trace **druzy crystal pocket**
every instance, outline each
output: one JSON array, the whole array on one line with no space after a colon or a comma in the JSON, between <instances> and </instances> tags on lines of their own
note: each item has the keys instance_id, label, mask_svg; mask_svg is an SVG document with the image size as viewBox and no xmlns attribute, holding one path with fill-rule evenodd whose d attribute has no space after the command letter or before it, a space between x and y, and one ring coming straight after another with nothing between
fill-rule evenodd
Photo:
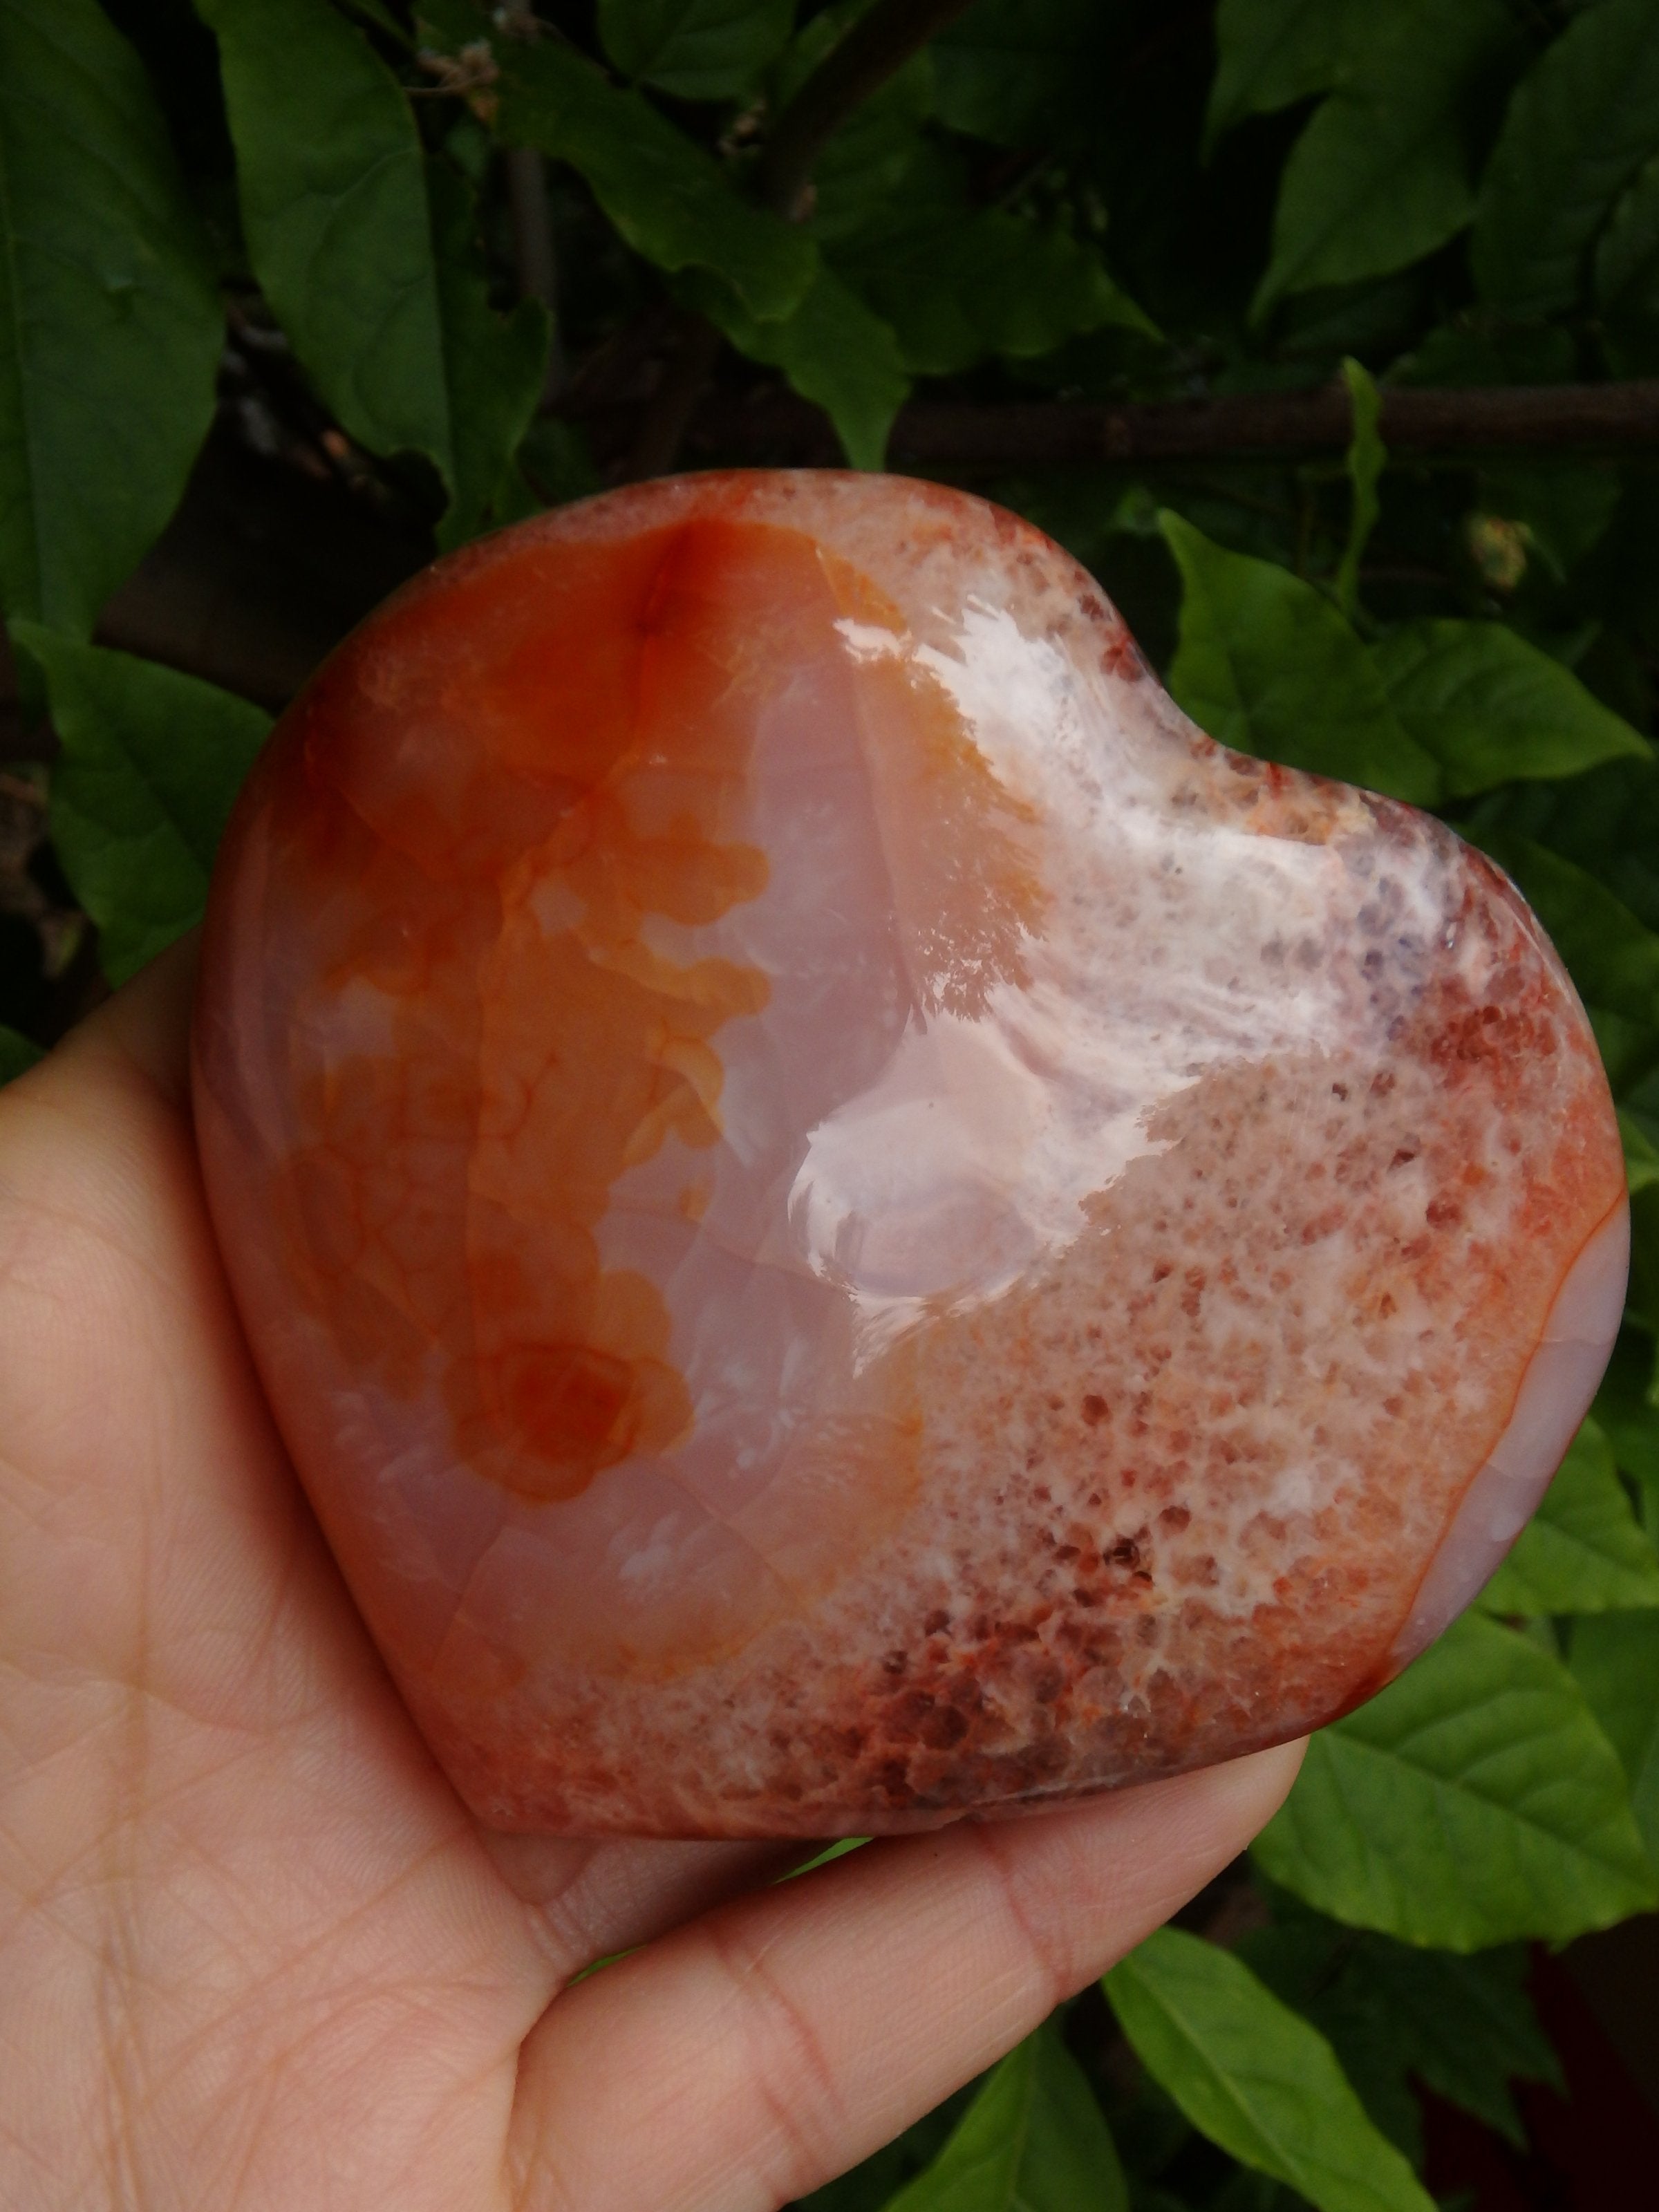
<instances>
[{"instance_id":1,"label":"druzy crystal pocket","mask_svg":"<svg viewBox=\"0 0 1659 2212\"><path fill-rule=\"evenodd\" d=\"M1041 1803L1227 1757L1329 1719L1389 1678L1481 1583L1536 1500L1593 1391L1619 1318L1627 1237L1618 1133L1589 1027L1551 948L1510 885L1445 829L1406 806L1226 752L1171 705L1089 577L1033 529L972 498L900 480L811 472L679 478L573 507L451 556L402 592L338 651L279 726L234 821L212 896L197 1036L198 1128L221 1244L269 1395L331 1546L418 1722L470 1805L498 1826L667 1835L869 1832Z\"/></svg>"}]
</instances>

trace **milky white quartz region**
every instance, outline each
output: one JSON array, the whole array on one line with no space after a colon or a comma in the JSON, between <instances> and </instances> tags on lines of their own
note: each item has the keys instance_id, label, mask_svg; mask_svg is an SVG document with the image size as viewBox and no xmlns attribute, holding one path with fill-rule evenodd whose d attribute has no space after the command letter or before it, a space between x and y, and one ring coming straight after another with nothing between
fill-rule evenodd
<instances>
[{"instance_id":1,"label":"milky white quartz region","mask_svg":"<svg viewBox=\"0 0 1659 2212\"><path fill-rule=\"evenodd\" d=\"M441 561L366 623L284 716L240 805L213 889L197 1033L198 1128L222 1252L280 1426L355 1595L418 1722L468 1803L498 1827L671 1836L870 1833L1034 1806L1231 1756L1325 1722L1388 1680L1478 1589L1537 1501L1595 1388L1618 1322L1628 1242L1618 1134L1592 1036L1557 958L1512 885L1443 826L1404 805L1227 752L1172 705L1093 581L1033 528L968 495L890 477L753 472L658 482L566 508Z\"/></svg>"}]
</instances>

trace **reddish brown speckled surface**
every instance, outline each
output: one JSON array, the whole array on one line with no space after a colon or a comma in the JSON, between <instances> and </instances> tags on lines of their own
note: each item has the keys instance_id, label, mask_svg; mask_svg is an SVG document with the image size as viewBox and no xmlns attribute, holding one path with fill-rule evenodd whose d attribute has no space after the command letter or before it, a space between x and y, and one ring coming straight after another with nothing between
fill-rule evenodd
<instances>
[{"instance_id":1,"label":"reddish brown speckled surface","mask_svg":"<svg viewBox=\"0 0 1659 2212\"><path fill-rule=\"evenodd\" d=\"M471 1804L495 1824L585 1833L856 1833L1025 1805L1231 1755L1325 1719L1388 1677L1483 1579L1548 1475L1597 1379L1622 1288L1623 1177L1612 1112L1583 1014L1529 914L1494 869L1412 809L1225 754L1171 707L1088 578L1030 527L963 495L894 480L816 475L683 478L567 510L441 563L348 641L284 720L239 811L214 890L198 1035L198 1122L221 1240L271 1400L332 1544L416 1715Z\"/></svg>"}]
</instances>

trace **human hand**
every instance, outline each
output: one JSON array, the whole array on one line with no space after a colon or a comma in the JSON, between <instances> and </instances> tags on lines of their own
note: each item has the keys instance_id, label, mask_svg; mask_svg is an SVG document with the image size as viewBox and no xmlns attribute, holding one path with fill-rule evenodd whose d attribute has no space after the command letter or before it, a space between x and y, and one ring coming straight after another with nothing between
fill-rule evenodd
<instances>
[{"instance_id":1,"label":"human hand","mask_svg":"<svg viewBox=\"0 0 1659 2212\"><path fill-rule=\"evenodd\" d=\"M0 2193L10 2212L213 2212L293 2207L319 2212L745 2212L787 2202L856 2161L994 2058L1162 1920L1235 1855L1280 1801L1297 1768L1294 1747L1039 1817L879 1843L780 1889L766 1883L802 1854L800 1845L556 1842L482 1834L433 1763L374 1652L307 1510L251 1369L207 1222L191 1134L185 1072L191 954L176 948L0 1098ZM635 1944L643 1951L570 1988L585 1965Z\"/></svg>"}]
</instances>

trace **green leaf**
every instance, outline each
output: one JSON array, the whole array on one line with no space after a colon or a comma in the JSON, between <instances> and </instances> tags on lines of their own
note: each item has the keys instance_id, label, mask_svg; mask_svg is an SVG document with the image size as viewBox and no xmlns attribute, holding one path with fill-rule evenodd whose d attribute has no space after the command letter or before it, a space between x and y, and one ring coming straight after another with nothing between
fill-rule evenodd
<instances>
[{"instance_id":1,"label":"green leaf","mask_svg":"<svg viewBox=\"0 0 1659 2212\"><path fill-rule=\"evenodd\" d=\"M1632 1243L1630 1277L1626 1299L1626 1320L1652 1334L1659 1334L1659 1186L1645 1182L1632 1192L1630 1205ZM1623 1450L1626 1462L1630 1458L1628 1430L1622 1440L1615 1442L1615 1451ZM1650 1513L1654 1510L1655 1495L1650 1490ZM1645 1478L1647 1470L1637 1470Z\"/></svg>"},{"instance_id":2,"label":"green leaf","mask_svg":"<svg viewBox=\"0 0 1659 2212\"><path fill-rule=\"evenodd\" d=\"M757 321L722 286L683 281L679 295L709 316L735 346L750 358L781 369L800 396L823 406L830 417L853 467L881 469L892 422L910 387L894 331L829 269L822 266L812 286L792 316L780 320Z\"/></svg>"},{"instance_id":3,"label":"green leaf","mask_svg":"<svg viewBox=\"0 0 1659 2212\"><path fill-rule=\"evenodd\" d=\"M1379 2000L1388 2012L1411 2073L1435 2094L1480 2118L1521 2148L1528 2139L1508 2087L1516 2079L1565 2088L1559 2058L1539 2023L1526 1990L1531 1960L1524 1945L1500 1947L1464 1957L1394 1943L1370 1936L1365 1956Z\"/></svg>"},{"instance_id":4,"label":"green leaf","mask_svg":"<svg viewBox=\"0 0 1659 2212\"><path fill-rule=\"evenodd\" d=\"M447 162L434 158L427 166L452 440L454 499L437 532L441 550L459 546L489 522L503 520L511 464L534 414L543 388L550 338L550 319L539 301L522 300L508 317L497 313L489 304L487 272L476 238L477 210L472 191Z\"/></svg>"},{"instance_id":5,"label":"green leaf","mask_svg":"<svg viewBox=\"0 0 1659 2212\"><path fill-rule=\"evenodd\" d=\"M522 499L514 515L502 514L505 520L597 494L603 487L580 428L551 416L542 416L533 421L519 447L514 469L523 487Z\"/></svg>"},{"instance_id":6,"label":"green leaf","mask_svg":"<svg viewBox=\"0 0 1659 2212\"><path fill-rule=\"evenodd\" d=\"M1105 1977L1104 1987L1126 2036L1144 2065L1199 2130L1243 2163L1291 2187L1322 2212L1431 2212L1431 2205L1401 2154L1375 2127L1322 2035L1272 1994L1238 1958L1191 1935L1166 1927L1148 1938Z\"/></svg>"},{"instance_id":7,"label":"green leaf","mask_svg":"<svg viewBox=\"0 0 1659 2212\"><path fill-rule=\"evenodd\" d=\"M1595 272L1596 300L1607 320L1619 325L1643 324L1659 319L1659 154L1646 161L1615 206L1596 247Z\"/></svg>"},{"instance_id":8,"label":"green leaf","mask_svg":"<svg viewBox=\"0 0 1659 2212\"><path fill-rule=\"evenodd\" d=\"M1627 1188L1632 1196L1659 1183L1659 1146L1628 1114L1621 1112L1618 1115L1626 1165Z\"/></svg>"},{"instance_id":9,"label":"green leaf","mask_svg":"<svg viewBox=\"0 0 1659 2212\"><path fill-rule=\"evenodd\" d=\"M1170 689L1180 705L1215 738L1236 750L1351 781L1423 805L1435 804L1441 787L1435 761L1399 723L1367 651L1336 609L1318 592L1277 565L1220 548L1176 514L1165 511L1159 522L1184 581L1179 645L1170 674Z\"/></svg>"},{"instance_id":10,"label":"green leaf","mask_svg":"<svg viewBox=\"0 0 1659 2212\"><path fill-rule=\"evenodd\" d=\"M787 1882L816 1872L822 1868L866 1846L872 1839L864 1837L843 1837L829 1844L809 1859L777 1877L779 1882Z\"/></svg>"},{"instance_id":11,"label":"green leaf","mask_svg":"<svg viewBox=\"0 0 1659 2212\"><path fill-rule=\"evenodd\" d=\"M407 29L392 12L386 0L341 0L348 11L357 15L398 46L406 49L412 47L413 42Z\"/></svg>"},{"instance_id":12,"label":"green leaf","mask_svg":"<svg viewBox=\"0 0 1659 2212\"><path fill-rule=\"evenodd\" d=\"M1659 1615L1645 1613L1601 1614L1574 1624L1569 1662L1593 1713L1617 1753L1627 1778L1632 1808L1650 1863L1659 1868Z\"/></svg>"},{"instance_id":13,"label":"green leaf","mask_svg":"<svg viewBox=\"0 0 1659 2212\"><path fill-rule=\"evenodd\" d=\"M886 2212L1129 2212L1127 2189L1112 2140L1088 2082L1050 2023L1019 2044L995 2069L933 2163L891 2198Z\"/></svg>"},{"instance_id":14,"label":"green leaf","mask_svg":"<svg viewBox=\"0 0 1659 2212\"><path fill-rule=\"evenodd\" d=\"M1551 779L1573 775L1620 756L1648 758L1651 750L1636 731L1594 697L1564 665L1499 623L1445 619L1408 623L1384 636L1372 649L1395 713L1413 738L1439 763L1448 797L1468 797L1516 779Z\"/></svg>"},{"instance_id":15,"label":"green leaf","mask_svg":"<svg viewBox=\"0 0 1659 2212\"><path fill-rule=\"evenodd\" d=\"M1128 27L1121 20L1122 11L1102 0L976 0L958 21L945 29L932 41L937 118L958 132L1013 149L1069 143L1097 122L1103 76L1121 57L1121 41Z\"/></svg>"},{"instance_id":16,"label":"green leaf","mask_svg":"<svg viewBox=\"0 0 1659 2212\"><path fill-rule=\"evenodd\" d=\"M1350 33L1343 84L1317 111L1292 152L1283 177L1274 222L1272 258L1251 310L1258 319L1285 295L1324 285L1351 283L1404 267L1443 244L1469 221L1475 204L1463 111L1471 92L1500 67L1517 40L1515 23L1501 0L1401 0L1395 7L1371 9Z\"/></svg>"},{"instance_id":17,"label":"green leaf","mask_svg":"<svg viewBox=\"0 0 1659 2212\"><path fill-rule=\"evenodd\" d=\"M1533 2011L1526 1987L1529 1963L1526 1946L1500 1947L1465 1958L1407 1945L1373 1932L1351 1929L1275 1889L1270 1924L1244 1934L1237 1954L1281 1998L1324 2033L1372 2118L1414 2163L1420 2158L1422 2130L1413 2078L1522 2147L1526 2137L1508 2087L1515 2078L1561 2084L1559 2062Z\"/></svg>"},{"instance_id":18,"label":"green leaf","mask_svg":"<svg viewBox=\"0 0 1659 2212\"><path fill-rule=\"evenodd\" d=\"M1275 112L1340 83L1352 35L1364 33L1376 0L1221 0L1216 15L1218 64L1206 118L1206 149L1212 149L1221 136L1249 116Z\"/></svg>"},{"instance_id":19,"label":"green leaf","mask_svg":"<svg viewBox=\"0 0 1659 2212\"><path fill-rule=\"evenodd\" d=\"M323 0L198 0L218 40L227 108L235 149L243 228L252 268L298 356L343 428L373 453L413 451L429 456L447 487L454 488L453 434L443 353L443 317L418 135L403 91L362 33Z\"/></svg>"},{"instance_id":20,"label":"green leaf","mask_svg":"<svg viewBox=\"0 0 1659 2212\"><path fill-rule=\"evenodd\" d=\"M1352 507L1349 533L1335 580L1336 595L1344 614L1352 619L1358 605L1359 563L1380 514L1379 483L1388 459L1379 432L1380 396L1374 380L1360 362L1348 356L1342 363L1342 374L1349 392L1353 428L1345 462L1352 487Z\"/></svg>"},{"instance_id":21,"label":"green leaf","mask_svg":"<svg viewBox=\"0 0 1659 2212\"><path fill-rule=\"evenodd\" d=\"M1471 250L1477 287L1484 298L1515 318L1540 318L1576 303L1587 252L1616 196L1659 143L1659 44L1652 0L1604 0L1583 12L1540 58L1515 94L1482 181Z\"/></svg>"},{"instance_id":22,"label":"green leaf","mask_svg":"<svg viewBox=\"0 0 1659 2212\"><path fill-rule=\"evenodd\" d=\"M53 843L77 899L99 927L104 967L112 983L125 980L200 918L215 851L233 799L270 725L264 712L204 682L137 658L61 638L29 622L11 624L13 641L37 664L46 681L61 750L52 771L50 820Z\"/></svg>"},{"instance_id":23,"label":"green leaf","mask_svg":"<svg viewBox=\"0 0 1659 2212\"><path fill-rule=\"evenodd\" d=\"M1156 325L1109 276L1098 252L1059 222L1041 223L1000 210L986 210L963 225L957 238L946 281L956 282L982 335L986 350L1013 359L1031 358L1048 353L1070 337L1112 325L1157 337Z\"/></svg>"},{"instance_id":24,"label":"green leaf","mask_svg":"<svg viewBox=\"0 0 1659 2212\"><path fill-rule=\"evenodd\" d=\"M612 86L597 67L554 36L528 46L508 38L465 0L420 0L421 21L442 52L457 54L465 47L488 56L499 75L489 93L498 102L495 127L504 143L534 147L577 169L628 246L666 271L706 270L724 278L751 318L776 320L794 312L814 280L818 263L812 241L799 229L740 197L714 160L638 94Z\"/></svg>"},{"instance_id":25,"label":"green leaf","mask_svg":"<svg viewBox=\"0 0 1659 2212\"><path fill-rule=\"evenodd\" d=\"M1291 1798L1255 1844L1256 1860L1271 1878L1334 1917L1413 1942L1465 1952L1522 1937L1562 1942L1651 1906L1658 1894L1632 1819L1624 1775L1573 1679L1556 1659L1521 1636L1478 1615L1464 1615L1401 1677L1365 1705L1314 1736Z\"/></svg>"},{"instance_id":26,"label":"green leaf","mask_svg":"<svg viewBox=\"0 0 1659 2212\"><path fill-rule=\"evenodd\" d=\"M526 301L506 318L491 309L471 191L446 161L423 161L408 101L368 41L322 0L202 0L219 39L250 258L306 368L344 428L373 452L425 453L453 496L438 537L447 549L477 533L511 491L510 464L540 394L550 332L545 308Z\"/></svg>"},{"instance_id":27,"label":"green leaf","mask_svg":"<svg viewBox=\"0 0 1659 2212\"><path fill-rule=\"evenodd\" d=\"M1582 997L1592 1010L1602 1009L1650 1029L1659 1024L1659 938L1644 927L1626 905L1583 869L1542 845L1514 833L1472 828L1468 834L1510 875L1538 916L1567 966Z\"/></svg>"},{"instance_id":28,"label":"green leaf","mask_svg":"<svg viewBox=\"0 0 1659 2212\"><path fill-rule=\"evenodd\" d=\"M0 7L0 605L71 635L88 635L104 600L135 567L173 511L211 418L222 323L204 241L183 189L144 68L94 0L6 0Z\"/></svg>"},{"instance_id":29,"label":"green leaf","mask_svg":"<svg viewBox=\"0 0 1659 2212\"><path fill-rule=\"evenodd\" d=\"M1659 1606L1659 1559L1640 1528L1616 1469L1611 1445L1593 1420L1584 1421L1536 1512L1478 1601L1484 1610L1497 1615L1535 1616L1588 1613Z\"/></svg>"},{"instance_id":30,"label":"green leaf","mask_svg":"<svg viewBox=\"0 0 1659 2212\"><path fill-rule=\"evenodd\" d=\"M884 2212L896 2191L931 2164L981 2086L977 2081L964 2087L856 2166L797 2202L797 2212Z\"/></svg>"},{"instance_id":31,"label":"green leaf","mask_svg":"<svg viewBox=\"0 0 1659 2212\"><path fill-rule=\"evenodd\" d=\"M903 194L830 256L836 269L896 331L906 368L918 374L955 374L993 353L1016 359L1041 356L1073 336L1113 325L1155 335L1152 325L1109 276L1097 251L1057 222L1040 223L999 209L975 210L942 155L911 173Z\"/></svg>"},{"instance_id":32,"label":"green leaf","mask_svg":"<svg viewBox=\"0 0 1659 2212\"><path fill-rule=\"evenodd\" d=\"M1461 320L1431 330L1389 373L1389 383L1431 386L1468 386L1508 383L1525 385L1571 382L1577 374L1577 348L1571 331L1552 326L1492 327L1488 319L1475 323Z\"/></svg>"},{"instance_id":33,"label":"green leaf","mask_svg":"<svg viewBox=\"0 0 1659 2212\"><path fill-rule=\"evenodd\" d=\"M0 1024L0 1085L9 1083L33 1066L44 1056L42 1048L30 1039L8 1026Z\"/></svg>"},{"instance_id":34,"label":"green leaf","mask_svg":"<svg viewBox=\"0 0 1659 2212\"><path fill-rule=\"evenodd\" d=\"M742 94L787 44L793 24L793 0L599 0L598 29L605 53L623 76L648 83L673 97L691 100L721 100Z\"/></svg>"},{"instance_id":35,"label":"green leaf","mask_svg":"<svg viewBox=\"0 0 1659 2212\"><path fill-rule=\"evenodd\" d=\"M1611 1441L1619 1467L1649 1493L1659 1493L1659 1412L1648 1395L1654 1364L1653 1346L1645 1337L1629 1328L1621 1332L1593 1406L1593 1415Z\"/></svg>"}]
</instances>

